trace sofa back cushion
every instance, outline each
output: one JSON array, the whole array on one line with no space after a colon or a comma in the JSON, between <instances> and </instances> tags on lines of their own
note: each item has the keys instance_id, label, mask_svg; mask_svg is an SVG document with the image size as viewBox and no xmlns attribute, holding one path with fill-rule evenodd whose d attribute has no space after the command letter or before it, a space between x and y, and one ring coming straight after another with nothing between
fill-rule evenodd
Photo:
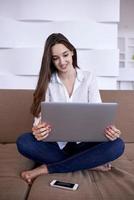
<instances>
[{"instance_id":1,"label":"sofa back cushion","mask_svg":"<svg viewBox=\"0 0 134 200\"><path fill-rule=\"evenodd\" d=\"M116 117L115 124L120 130L121 130L123 139L127 142L134 142L134 102L133 104L134 98L134 91L130 90L104 90L102 91L101 92L101 96L103 100L103 102L118 102L119 104Z\"/></svg>"},{"instance_id":2,"label":"sofa back cushion","mask_svg":"<svg viewBox=\"0 0 134 200\"><path fill-rule=\"evenodd\" d=\"M15 142L17 137L22 133L31 131L33 121L33 117L30 113L30 107L32 102L33 94L33 90L0 90L0 142L3 143L10 143ZM134 126L134 105L133 101L134 97L134 91L112 90L101 90L101 95L103 102L118 102L119 104L116 120L116 125L122 132L122 136L126 142L134 142L134 132L133 134Z\"/></svg>"},{"instance_id":3,"label":"sofa back cushion","mask_svg":"<svg viewBox=\"0 0 134 200\"><path fill-rule=\"evenodd\" d=\"M0 142L3 143L10 143L15 142L17 137L24 132L31 131L32 124L33 118L31 114L30 113L30 108L32 100L33 92L32 90L0 90L0 135Z\"/></svg>"}]
</instances>

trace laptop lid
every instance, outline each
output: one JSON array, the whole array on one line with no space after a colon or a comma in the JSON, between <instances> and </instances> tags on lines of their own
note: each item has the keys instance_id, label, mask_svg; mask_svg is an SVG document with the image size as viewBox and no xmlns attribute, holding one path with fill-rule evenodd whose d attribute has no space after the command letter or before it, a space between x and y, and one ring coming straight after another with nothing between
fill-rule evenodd
<instances>
[{"instance_id":1,"label":"laptop lid","mask_svg":"<svg viewBox=\"0 0 134 200\"><path fill-rule=\"evenodd\" d=\"M59 141L57 142L64 141L94 141L96 142L101 141L105 141L109 140L104 136L104 129L109 125L114 124L114 121L118 104L116 103L62 103L50 103L42 102L41 105L41 113L42 121L44 121L48 123L52 126L52 130L49 135L45 140L46 141Z\"/></svg>"}]
</instances>

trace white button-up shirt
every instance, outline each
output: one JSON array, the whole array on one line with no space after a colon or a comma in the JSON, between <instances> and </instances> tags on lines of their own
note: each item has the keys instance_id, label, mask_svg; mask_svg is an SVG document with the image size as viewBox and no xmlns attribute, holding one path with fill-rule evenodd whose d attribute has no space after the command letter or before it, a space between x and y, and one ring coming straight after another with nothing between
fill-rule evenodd
<instances>
[{"instance_id":1,"label":"white button-up shirt","mask_svg":"<svg viewBox=\"0 0 134 200\"><path fill-rule=\"evenodd\" d=\"M54 73L51 78L46 94L46 102L72 102L99 103L101 102L101 99L99 91L97 84L96 78L93 73L92 73L88 71L83 71L80 69L76 68L77 76L76 74L76 79L74 85L73 91L71 96L69 96L67 89L61 81L57 73ZM63 149L67 142L58 142L60 149ZM40 115L37 119L35 116L34 125L37 125L41 119Z\"/></svg>"}]
</instances>

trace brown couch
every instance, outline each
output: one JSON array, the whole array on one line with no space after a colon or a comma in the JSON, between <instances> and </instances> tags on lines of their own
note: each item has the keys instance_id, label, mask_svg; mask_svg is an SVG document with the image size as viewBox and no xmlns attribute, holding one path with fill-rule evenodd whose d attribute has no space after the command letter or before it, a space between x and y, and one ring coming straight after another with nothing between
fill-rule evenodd
<instances>
[{"instance_id":1,"label":"brown couch","mask_svg":"<svg viewBox=\"0 0 134 200\"><path fill-rule=\"evenodd\" d=\"M83 200L109 200L107 199L116 200L130 200L134 199L134 129L134 91L101 91L101 95L104 102L114 101L119 103L118 116L117 114L116 124L122 131L123 135L122 136L126 143L125 154L112 163L112 170L108 172L99 172L86 170L73 173L51 174L38 177L31 186L30 186L20 178L20 172L26 169L30 169L34 166L33 162L20 155L17 150L15 142L18 135L24 132L30 131L32 126L32 117L29 113L29 108L31 104L33 91L31 90L0 90L0 200L22 200L26 199L31 200L68 200L72 199ZM77 191L69 191L53 188L49 186L50 181L54 179L77 183L80 185Z\"/></svg>"}]
</instances>

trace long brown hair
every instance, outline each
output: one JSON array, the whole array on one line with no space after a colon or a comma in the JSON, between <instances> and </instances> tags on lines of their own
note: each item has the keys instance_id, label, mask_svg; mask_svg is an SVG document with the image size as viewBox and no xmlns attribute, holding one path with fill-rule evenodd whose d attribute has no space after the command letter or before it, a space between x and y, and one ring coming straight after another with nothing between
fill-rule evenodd
<instances>
[{"instance_id":1,"label":"long brown hair","mask_svg":"<svg viewBox=\"0 0 134 200\"><path fill-rule=\"evenodd\" d=\"M63 34L59 33L54 33L50 35L49 36L46 41L44 49L44 51L41 64L41 68L39 73L39 77L36 88L33 95L33 102L31 108L31 113L35 116L37 117L39 114L41 110L41 109L40 105L41 101L45 101L46 92L50 81L51 75L56 72L56 68L53 63L52 60L51 47L56 44L59 43L64 44L67 48L73 52L73 58L72 56L73 63L72 63L74 68L78 67L77 62L77 53L75 48Z\"/></svg>"}]
</instances>

